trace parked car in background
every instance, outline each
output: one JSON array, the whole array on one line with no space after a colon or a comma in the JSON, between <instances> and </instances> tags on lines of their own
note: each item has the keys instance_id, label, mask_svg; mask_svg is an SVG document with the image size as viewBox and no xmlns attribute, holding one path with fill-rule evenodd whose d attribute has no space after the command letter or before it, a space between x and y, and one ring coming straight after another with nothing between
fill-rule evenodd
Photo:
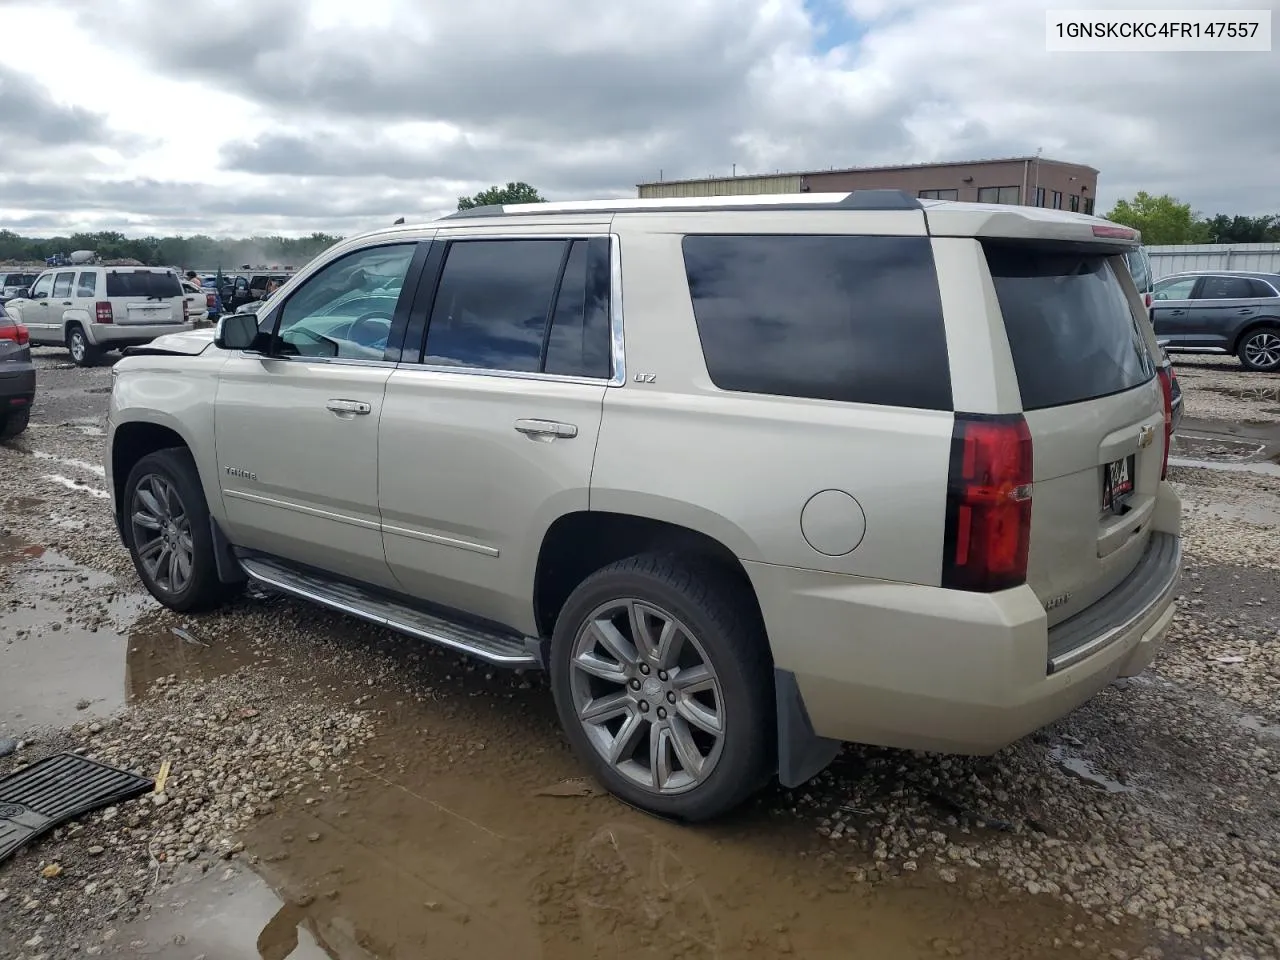
<instances>
[{"instance_id":1,"label":"parked car in background","mask_svg":"<svg viewBox=\"0 0 1280 960\"><path fill-rule=\"evenodd\" d=\"M38 274L19 272L0 272L0 304L20 295L35 282Z\"/></svg>"},{"instance_id":2,"label":"parked car in background","mask_svg":"<svg viewBox=\"0 0 1280 960\"><path fill-rule=\"evenodd\" d=\"M1153 271L1149 255L1144 247L1140 246L1130 251L1125 255L1126 263L1139 293L1143 298L1145 306L1149 309L1152 305L1153 293Z\"/></svg>"},{"instance_id":3,"label":"parked car in background","mask_svg":"<svg viewBox=\"0 0 1280 960\"><path fill-rule=\"evenodd\" d=\"M162 334L191 329L193 325L187 313L187 298L177 275L170 269L139 267L94 266L55 268L39 274L27 297L13 299L5 306L13 318L26 326L32 344L65 344L75 365L90 366L107 350L148 343Z\"/></svg>"},{"instance_id":4,"label":"parked car in background","mask_svg":"<svg viewBox=\"0 0 1280 960\"><path fill-rule=\"evenodd\" d=\"M698 821L725 812L775 776L794 787L823 769L843 742L986 755L1066 714L1114 680L1146 669L1173 617L1181 567L1179 496L1165 480L1172 418L1168 374L1122 258L1138 242L1134 231L1088 216L1038 208L942 202L875 192L692 200L625 200L487 207L345 240L319 257L255 313L224 316L213 336L168 336L116 366L108 419L106 477L121 535L145 587L164 605L183 612L214 608L251 580L501 666L547 669L559 717L581 762L622 799L659 814Z\"/></svg>"},{"instance_id":5,"label":"parked car in background","mask_svg":"<svg viewBox=\"0 0 1280 960\"><path fill-rule=\"evenodd\" d=\"M241 275L224 275L224 282L220 291L224 312L235 312L247 304L263 300L269 283L273 280L282 285L292 275L281 273L260 273Z\"/></svg>"},{"instance_id":6,"label":"parked car in background","mask_svg":"<svg viewBox=\"0 0 1280 960\"><path fill-rule=\"evenodd\" d=\"M214 298L196 283L183 279L181 283L187 305L186 309L188 318L196 325L202 325L210 318L210 307Z\"/></svg>"},{"instance_id":7,"label":"parked car in background","mask_svg":"<svg viewBox=\"0 0 1280 960\"><path fill-rule=\"evenodd\" d=\"M28 329L9 315L4 305L0 303L0 439L8 439L17 436L27 428L36 385L36 375L30 352Z\"/></svg>"},{"instance_id":8,"label":"parked car in background","mask_svg":"<svg viewBox=\"0 0 1280 960\"><path fill-rule=\"evenodd\" d=\"M1159 342L1170 351L1235 354L1246 369L1264 372L1280 372L1280 274L1242 271L1189 271L1162 278L1154 283L1152 321Z\"/></svg>"}]
</instances>

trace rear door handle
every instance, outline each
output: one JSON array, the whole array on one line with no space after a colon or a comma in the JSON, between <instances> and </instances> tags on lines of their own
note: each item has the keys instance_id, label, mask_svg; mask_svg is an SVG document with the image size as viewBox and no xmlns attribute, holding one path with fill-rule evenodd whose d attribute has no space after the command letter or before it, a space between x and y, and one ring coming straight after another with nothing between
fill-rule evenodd
<instances>
[{"instance_id":1,"label":"rear door handle","mask_svg":"<svg viewBox=\"0 0 1280 960\"><path fill-rule=\"evenodd\" d=\"M515 429L519 432L535 439L550 439L563 438L568 439L576 437L578 432L576 425L560 422L536 419L521 419L514 422Z\"/></svg>"},{"instance_id":2,"label":"rear door handle","mask_svg":"<svg viewBox=\"0 0 1280 960\"><path fill-rule=\"evenodd\" d=\"M368 415L371 411L371 404L364 402L345 399L330 399L326 404L326 409L341 417L349 417L357 415Z\"/></svg>"},{"instance_id":3,"label":"rear door handle","mask_svg":"<svg viewBox=\"0 0 1280 960\"><path fill-rule=\"evenodd\" d=\"M63 300L62 305L67 306L71 306L74 304L70 301L64 301Z\"/></svg>"}]
</instances>

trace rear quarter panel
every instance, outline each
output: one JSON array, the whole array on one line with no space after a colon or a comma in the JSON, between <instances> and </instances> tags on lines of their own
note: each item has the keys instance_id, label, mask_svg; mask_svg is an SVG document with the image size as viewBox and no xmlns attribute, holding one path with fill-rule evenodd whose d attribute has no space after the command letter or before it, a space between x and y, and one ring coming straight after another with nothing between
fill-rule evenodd
<instances>
[{"instance_id":1,"label":"rear quarter panel","mask_svg":"<svg viewBox=\"0 0 1280 960\"><path fill-rule=\"evenodd\" d=\"M619 217L613 226L621 244L628 384L607 391L591 490L591 509L650 517L695 529L719 540L741 559L916 583L939 583L947 469L953 418L951 413L730 392L717 389L708 374L689 296L681 240L686 233L844 233L849 231L923 235L923 218L900 212L794 216L772 211L766 214L735 214L730 231L722 219L692 215ZM801 516L812 497L830 489L854 498L838 497L833 526L851 549L835 557L817 551L801 531Z\"/></svg>"}]
</instances>

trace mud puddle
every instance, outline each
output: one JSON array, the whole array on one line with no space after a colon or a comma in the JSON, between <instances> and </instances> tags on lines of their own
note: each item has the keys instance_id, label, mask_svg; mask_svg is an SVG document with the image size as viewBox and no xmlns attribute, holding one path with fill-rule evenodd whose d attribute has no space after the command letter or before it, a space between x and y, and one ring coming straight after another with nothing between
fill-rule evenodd
<instances>
[{"instance_id":1,"label":"mud puddle","mask_svg":"<svg viewBox=\"0 0 1280 960\"><path fill-rule=\"evenodd\" d=\"M1237 440L1218 437L1204 437L1180 433L1175 435L1171 453L1179 458L1213 462L1238 463L1249 462L1260 457L1266 449L1266 444L1258 441L1250 440Z\"/></svg>"},{"instance_id":2,"label":"mud puddle","mask_svg":"<svg viewBox=\"0 0 1280 960\"><path fill-rule=\"evenodd\" d=\"M64 725L111 714L132 698L144 696L158 676L217 673L233 669L237 660L224 649L215 649L199 643L135 585L123 586L112 576L80 565L46 548L12 536L0 538L0 573L7 582L4 601L0 603L0 735L20 736L38 728Z\"/></svg>"},{"instance_id":3,"label":"mud puddle","mask_svg":"<svg viewBox=\"0 0 1280 960\"><path fill-rule=\"evenodd\" d=\"M480 697L416 702L384 692L369 705L379 713L380 734L337 779L322 780L249 831L241 857L162 891L127 935L140 955L186 960L199 955L272 958L535 958L548 960L797 957L819 960L863 956L886 960L945 956L1010 958L1098 956L1094 949L1140 952L1144 943L1137 928L1110 928L1104 934L1064 903L1009 892L990 877L944 884L930 862L896 879L870 885L854 878L863 865L832 849L776 789L723 823L683 827L635 812L600 791L570 756L534 690L523 704L498 704Z\"/></svg>"}]
</instances>

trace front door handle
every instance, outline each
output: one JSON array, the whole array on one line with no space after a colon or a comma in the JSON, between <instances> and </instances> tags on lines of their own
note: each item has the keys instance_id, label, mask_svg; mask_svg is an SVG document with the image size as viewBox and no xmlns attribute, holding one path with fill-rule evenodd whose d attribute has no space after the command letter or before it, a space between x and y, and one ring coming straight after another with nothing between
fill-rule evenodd
<instances>
[{"instance_id":1,"label":"front door handle","mask_svg":"<svg viewBox=\"0 0 1280 960\"><path fill-rule=\"evenodd\" d=\"M570 439L576 437L578 432L576 425L560 422L536 419L520 419L515 422L514 426L517 431L533 439L554 439L559 438Z\"/></svg>"},{"instance_id":2,"label":"front door handle","mask_svg":"<svg viewBox=\"0 0 1280 960\"><path fill-rule=\"evenodd\" d=\"M371 405L365 402L345 399L330 399L326 404L326 409L341 417L347 418L358 415L368 415L371 411Z\"/></svg>"}]
</instances>

